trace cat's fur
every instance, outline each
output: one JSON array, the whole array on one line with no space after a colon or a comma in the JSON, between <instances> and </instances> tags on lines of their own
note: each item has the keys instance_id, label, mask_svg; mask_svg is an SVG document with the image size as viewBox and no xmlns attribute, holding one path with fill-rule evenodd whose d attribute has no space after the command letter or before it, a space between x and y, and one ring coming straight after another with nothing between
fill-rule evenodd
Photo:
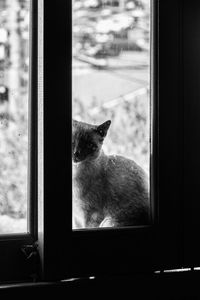
<instances>
[{"instance_id":1,"label":"cat's fur","mask_svg":"<svg viewBox=\"0 0 200 300\"><path fill-rule=\"evenodd\" d=\"M72 129L72 149L73 171L73 228L112 227L142 225L148 224L150 219L149 215L150 211L149 204L148 179L146 174L141 167L137 165L134 161L118 155L106 155L101 148L111 122L110 120L98 126L80 122L73 120Z\"/></svg>"}]
</instances>

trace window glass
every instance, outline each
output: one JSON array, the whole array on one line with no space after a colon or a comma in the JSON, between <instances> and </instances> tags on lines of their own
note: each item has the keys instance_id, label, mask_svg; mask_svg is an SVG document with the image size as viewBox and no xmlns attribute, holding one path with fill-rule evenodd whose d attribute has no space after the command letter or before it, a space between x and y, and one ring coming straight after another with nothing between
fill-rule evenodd
<instances>
[{"instance_id":1,"label":"window glass","mask_svg":"<svg viewBox=\"0 0 200 300\"><path fill-rule=\"evenodd\" d=\"M73 30L72 95L72 139L73 201L73 229L105 227L117 227L145 225L150 223L149 171L150 143L150 10L150 0L73 0Z\"/></svg>"},{"instance_id":2,"label":"window glass","mask_svg":"<svg viewBox=\"0 0 200 300\"><path fill-rule=\"evenodd\" d=\"M0 234L15 233L20 233L27 232L27 185L28 163L28 109L29 57L29 0L0 0L0 141L1 139L0 148Z\"/></svg>"}]
</instances>

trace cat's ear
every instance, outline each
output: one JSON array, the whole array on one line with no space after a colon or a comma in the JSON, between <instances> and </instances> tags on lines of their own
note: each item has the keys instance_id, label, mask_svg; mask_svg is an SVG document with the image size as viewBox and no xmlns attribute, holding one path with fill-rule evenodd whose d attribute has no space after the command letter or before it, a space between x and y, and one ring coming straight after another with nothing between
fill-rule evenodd
<instances>
[{"instance_id":1,"label":"cat's ear","mask_svg":"<svg viewBox=\"0 0 200 300\"><path fill-rule=\"evenodd\" d=\"M98 134L102 137L105 137L107 134L107 132L110 126L111 122L109 119L108 121L107 121L102 124L98 126L96 130Z\"/></svg>"}]
</instances>

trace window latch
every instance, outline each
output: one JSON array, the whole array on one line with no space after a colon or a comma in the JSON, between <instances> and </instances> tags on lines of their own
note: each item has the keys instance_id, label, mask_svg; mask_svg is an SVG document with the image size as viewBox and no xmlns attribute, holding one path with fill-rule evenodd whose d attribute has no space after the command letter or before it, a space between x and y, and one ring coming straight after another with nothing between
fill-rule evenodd
<instances>
[{"instance_id":1,"label":"window latch","mask_svg":"<svg viewBox=\"0 0 200 300\"><path fill-rule=\"evenodd\" d=\"M39 281L38 280L39 276L39 256L38 249L38 245L36 242L32 244L23 245L21 248L21 250L24 255L28 265L29 271L30 272L29 275L33 282Z\"/></svg>"},{"instance_id":2,"label":"window latch","mask_svg":"<svg viewBox=\"0 0 200 300\"><path fill-rule=\"evenodd\" d=\"M25 256L27 260L29 260L38 255L38 244L36 243L34 243L30 245L23 245L21 248L21 249Z\"/></svg>"}]
</instances>

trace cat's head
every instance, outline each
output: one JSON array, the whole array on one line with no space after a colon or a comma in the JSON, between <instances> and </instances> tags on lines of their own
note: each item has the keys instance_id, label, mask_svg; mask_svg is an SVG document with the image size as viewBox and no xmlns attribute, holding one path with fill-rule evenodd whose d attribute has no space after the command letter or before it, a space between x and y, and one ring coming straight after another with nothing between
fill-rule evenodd
<instances>
[{"instance_id":1,"label":"cat's head","mask_svg":"<svg viewBox=\"0 0 200 300\"><path fill-rule=\"evenodd\" d=\"M74 120L72 122L72 159L74 163L96 159L99 155L101 150L104 139L106 136L111 123L111 121L109 120L98 126L85 123Z\"/></svg>"}]
</instances>

